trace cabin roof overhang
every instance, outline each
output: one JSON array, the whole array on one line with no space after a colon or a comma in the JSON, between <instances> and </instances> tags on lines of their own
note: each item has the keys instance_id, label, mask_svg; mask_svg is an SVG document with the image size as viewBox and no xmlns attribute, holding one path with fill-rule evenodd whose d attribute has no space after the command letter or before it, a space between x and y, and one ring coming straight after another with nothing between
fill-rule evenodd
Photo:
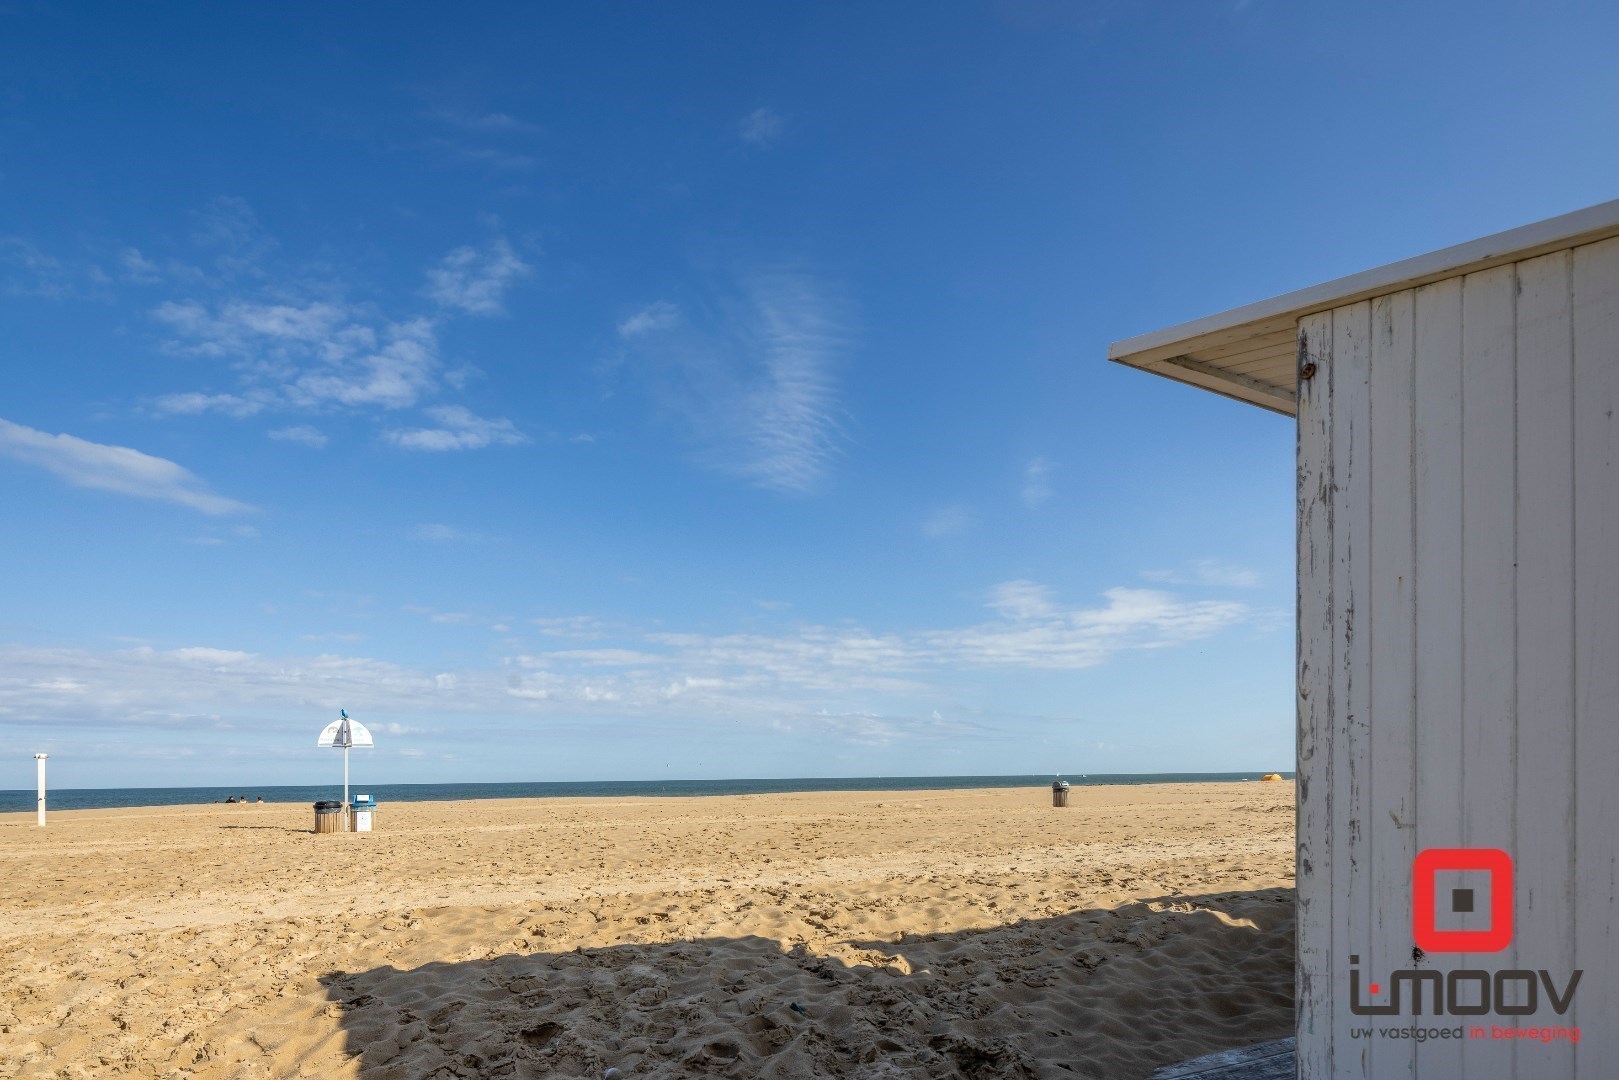
<instances>
[{"instance_id":1,"label":"cabin roof overhang","mask_svg":"<svg viewBox=\"0 0 1619 1080\"><path fill-rule=\"evenodd\" d=\"M1296 415L1297 346L1295 329L1299 318L1336 307L1602 239L1619 235L1619 199L1560 216L1111 344L1108 359L1288 415Z\"/></svg>"}]
</instances>

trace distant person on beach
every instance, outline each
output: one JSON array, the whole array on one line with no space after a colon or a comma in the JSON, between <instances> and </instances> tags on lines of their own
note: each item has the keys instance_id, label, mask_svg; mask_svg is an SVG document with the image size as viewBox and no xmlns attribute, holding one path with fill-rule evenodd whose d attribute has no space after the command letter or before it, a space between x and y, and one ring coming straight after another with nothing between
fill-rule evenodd
<instances>
[{"instance_id":1,"label":"distant person on beach","mask_svg":"<svg viewBox=\"0 0 1619 1080\"><path fill-rule=\"evenodd\" d=\"M230 796L224 801L228 804L233 804L237 801L234 796Z\"/></svg>"},{"instance_id":2,"label":"distant person on beach","mask_svg":"<svg viewBox=\"0 0 1619 1080\"><path fill-rule=\"evenodd\" d=\"M264 804L265 800L261 795L255 799L256 804Z\"/></svg>"}]
</instances>

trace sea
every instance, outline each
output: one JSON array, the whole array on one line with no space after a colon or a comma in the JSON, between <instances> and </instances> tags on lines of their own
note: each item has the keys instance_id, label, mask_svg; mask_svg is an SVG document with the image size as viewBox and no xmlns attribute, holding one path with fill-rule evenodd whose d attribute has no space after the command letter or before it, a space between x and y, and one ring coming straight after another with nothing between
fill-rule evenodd
<instances>
[{"instance_id":1,"label":"sea","mask_svg":"<svg viewBox=\"0 0 1619 1080\"><path fill-rule=\"evenodd\" d=\"M828 791L914 791L1047 786L1060 777L1075 787L1200 782L1259 781L1264 772L1087 774L992 776L900 776L815 778L699 780L648 780L429 784L351 784L350 794L368 793L378 803L517 798L563 798L686 797ZM223 803L228 798L255 800L262 797L266 803L304 803L341 798L340 784L309 786L48 789L47 804L50 810L95 809ZM0 790L0 812L34 811L37 797L35 790ZM1295 773L1282 772L1280 776L1293 780Z\"/></svg>"}]
</instances>

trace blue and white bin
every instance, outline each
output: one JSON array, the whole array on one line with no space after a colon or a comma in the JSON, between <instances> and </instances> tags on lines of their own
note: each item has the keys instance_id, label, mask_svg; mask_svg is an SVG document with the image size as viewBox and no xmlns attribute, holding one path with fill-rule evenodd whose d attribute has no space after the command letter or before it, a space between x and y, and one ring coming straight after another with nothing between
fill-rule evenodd
<instances>
[{"instance_id":1,"label":"blue and white bin","mask_svg":"<svg viewBox=\"0 0 1619 1080\"><path fill-rule=\"evenodd\" d=\"M373 832L374 815L378 806L369 794L358 794L350 805L351 832Z\"/></svg>"}]
</instances>

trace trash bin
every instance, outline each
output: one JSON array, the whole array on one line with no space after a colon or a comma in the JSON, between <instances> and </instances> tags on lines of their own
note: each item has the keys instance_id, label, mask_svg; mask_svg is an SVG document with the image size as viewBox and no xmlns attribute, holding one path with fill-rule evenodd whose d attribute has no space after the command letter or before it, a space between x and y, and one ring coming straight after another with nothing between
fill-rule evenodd
<instances>
[{"instance_id":1,"label":"trash bin","mask_svg":"<svg viewBox=\"0 0 1619 1080\"><path fill-rule=\"evenodd\" d=\"M351 827L353 832L368 832L373 831L374 814L376 809L376 802L368 795L358 795L350 807Z\"/></svg>"},{"instance_id":2,"label":"trash bin","mask_svg":"<svg viewBox=\"0 0 1619 1080\"><path fill-rule=\"evenodd\" d=\"M315 817L315 833L333 833L343 831L343 806L341 802L336 801L323 800L314 803Z\"/></svg>"},{"instance_id":3,"label":"trash bin","mask_svg":"<svg viewBox=\"0 0 1619 1080\"><path fill-rule=\"evenodd\" d=\"M1056 780L1052 785L1053 807L1067 807L1070 787L1069 782L1062 780Z\"/></svg>"}]
</instances>

